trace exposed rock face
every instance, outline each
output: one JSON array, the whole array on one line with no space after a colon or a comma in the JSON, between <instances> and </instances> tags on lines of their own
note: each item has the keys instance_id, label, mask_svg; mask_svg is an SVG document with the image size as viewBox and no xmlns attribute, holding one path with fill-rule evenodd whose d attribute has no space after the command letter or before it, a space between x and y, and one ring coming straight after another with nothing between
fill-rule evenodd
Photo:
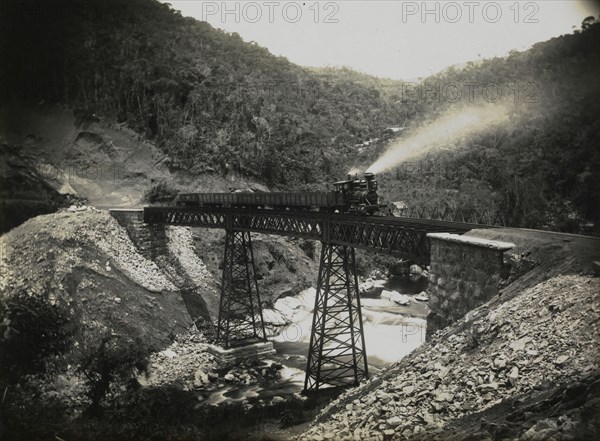
<instances>
[{"instance_id":1,"label":"exposed rock face","mask_svg":"<svg viewBox=\"0 0 600 441\"><path fill-rule=\"evenodd\" d=\"M47 164L39 164L35 155L24 155L19 148L0 140L0 235L17 226L31 217L41 214L50 213L78 199L62 194L46 182L53 171Z\"/></svg>"},{"instance_id":2,"label":"exposed rock face","mask_svg":"<svg viewBox=\"0 0 600 441\"><path fill-rule=\"evenodd\" d=\"M578 383L598 402L598 382L593 379L599 372L597 355L600 351L600 308L597 295L600 289L600 282L597 278L574 276L558 276L535 286L491 310L484 304L443 331L438 332L432 340L376 378L346 393L324 410L313 427L299 439L312 440L334 432L336 439L447 439L447 428L454 428L454 439L467 439L462 434L474 429L482 431L476 439L493 438L505 429L511 439L573 439L583 433L596 435L600 425L597 414L591 421L585 420L592 409L577 405L569 412L563 409L556 416L551 412L556 401L542 401L547 397L570 390L565 384ZM512 421L508 416L491 425L467 420L473 412L487 412L488 418L498 417L507 406L511 407ZM532 405L530 412L547 413L547 420L542 425L534 413L523 413L525 404ZM537 394L544 394L536 409L532 401Z\"/></svg>"},{"instance_id":3,"label":"exposed rock face","mask_svg":"<svg viewBox=\"0 0 600 441\"><path fill-rule=\"evenodd\" d=\"M284 237L252 233L252 245L260 296L264 308L272 308L277 300L294 295L316 284L318 269L318 251L311 257L297 245L302 245L302 241ZM222 265L224 253L224 230L193 229L195 241L196 253L200 256L215 280L221 281L222 275Z\"/></svg>"},{"instance_id":4,"label":"exposed rock face","mask_svg":"<svg viewBox=\"0 0 600 441\"><path fill-rule=\"evenodd\" d=\"M316 289L311 287L303 291L296 296L291 296L280 298L274 303L273 308L263 308L263 318L268 336L277 336L289 324L302 322L308 315L312 315L316 294Z\"/></svg>"},{"instance_id":5,"label":"exposed rock face","mask_svg":"<svg viewBox=\"0 0 600 441\"><path fill-rule=\"evenodd\" d=\"M196 321L205 331L209 331L211 324L218 317L219 297L218 289L214 279L204 263L196 254L193 234L191 228L185 227L158 225L151 225L144 223L143 209L111 209L110 214L126 229L127 233L140 253L147 258L153 260L177 287L181 293L191 318Z\"/></svg>"}]
</instances>

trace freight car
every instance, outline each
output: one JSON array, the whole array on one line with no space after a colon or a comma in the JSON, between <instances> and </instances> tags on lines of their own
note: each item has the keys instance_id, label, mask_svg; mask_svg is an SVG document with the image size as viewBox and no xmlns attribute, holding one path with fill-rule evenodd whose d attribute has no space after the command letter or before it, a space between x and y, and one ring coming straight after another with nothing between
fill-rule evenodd
<instances>
[{"instance_id":1,"label":"freight car","mask_svg":"<svg viewBox=\"0 0 600 441\"><path fill-rule=\"evenodd\" d=\"M232 207L285 210L373 214L380 210L379 199L377 193L377 181L372 173L366 173L362 179L355 176L349 175L347 180L334 183L334 191L328 192L306 192L298 193L276 192L265 192L245 193L241 192L229 193L186 193L177 195L175 201L177 205L208 207Z\"/></svg>"}]
</instances>

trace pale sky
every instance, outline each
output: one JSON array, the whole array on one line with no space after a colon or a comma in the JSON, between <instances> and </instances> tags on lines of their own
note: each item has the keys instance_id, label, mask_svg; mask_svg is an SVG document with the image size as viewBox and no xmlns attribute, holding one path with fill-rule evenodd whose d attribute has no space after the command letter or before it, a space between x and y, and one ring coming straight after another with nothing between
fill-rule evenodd
<instances>
[{"instance_id":1,"label":"pale sky","mask_svg":"<svg viewBox=\"0 0 600 441\"><path fill-rule=\"evenodd\" d=\"M184 15L208 22L214 27L237 33L247 42L254 41L275 55L287 57L291 62L305 66L345 66L376 76L407 80L428 76L454 64L505 55L512 49L523 50L538 42L573 31L573 26L579 27L584 18L591 15L597 18L600 13L600 2L591 0L486 1L383 1L377 0L313 1L226 1L174 0L168 2Z\"/></svg>"}]
</instances>

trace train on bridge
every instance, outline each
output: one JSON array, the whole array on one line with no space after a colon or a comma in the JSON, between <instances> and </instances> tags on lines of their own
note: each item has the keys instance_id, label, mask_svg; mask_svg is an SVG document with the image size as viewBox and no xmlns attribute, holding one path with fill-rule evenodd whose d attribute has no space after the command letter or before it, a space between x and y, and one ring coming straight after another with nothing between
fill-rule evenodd
<instances>
[{"instance_id":1,"label":"train on bridge","mask_svg":"<svg viewBox=\"0 0 600 441\"><path fill-rule=\"evenodd\" d=\"M362 214L368 215L379 214L383 206L379 204L379 197L377 193L377 182L373 173L365 173L362 179L355 175L348 175L348 179L334 183L334 191L326 192L305 192L299 193L277 192L257 192L209 193L185 193L177 195L175 201L177 205L189 207L215 207L248 208L282 210L332 212Z\"/></svg>"}]
</instances>

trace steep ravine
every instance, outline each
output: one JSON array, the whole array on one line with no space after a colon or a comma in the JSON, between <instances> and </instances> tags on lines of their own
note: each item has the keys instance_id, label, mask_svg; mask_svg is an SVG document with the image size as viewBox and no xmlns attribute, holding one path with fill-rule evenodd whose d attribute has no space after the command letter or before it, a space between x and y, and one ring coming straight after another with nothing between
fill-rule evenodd
<instances>
[{"instance_id":1,"label":"steep ravine","mask_svg":"<svg viewBox=\"0 0 600 441\"><path fill-rule=\"evenodd\" d=\"M509 240L517 244L510 259L512 266L510 281L497 296L469 313L459 321L437 333L417 350L360 386L347 392L327 407L316 420L313 427L299 438L307 440L338 439L374 439L463 440L486 439L553 440L596 439L600 431L600 300L600 279L594 275L593 261L600 259L598 239L505 229L475 231L470 234L497 240Z\"/></svg>"},{"instance_id":2,"label":"steep ravine","mask_svg":"<svg viewBox=\"0 0 600 441\"><path fill-rule=\"evenodd\" d=\"M209 330L193 326L191 315L215 312L222 255L222 232L176 227L166 228L166 252L153 261L142 257L125 231L107 212L89 208L36 217L0 237L3 271L0 278L1 303L3 310L2 343L6 349L29 348L34 350L18 352L22 362L43 354L43 363L26 363L29 372L19 372L13 365L1 382L6 395L1 416L3 427L17 435L6 439L43 439L53 432L63 439L97 439L108 436L184 438L191 433L201 437L212 433L239 439L285 439L307 428L301 425L332 398L326 395L316 402L300 397L289 382L302 375L303 353L280 354L255 365L221 369L205 351ZM350 390L326 409L302 439L336 438L440 438L450 433L457 439L506 438L539 439L544 433L558 439L586 439L596 431L598 349L598 278L590 276L591 261L599 259L595 242L580 238L549 239L520 232L498 230L480 233L517 242L518 264L524 255L534 263L517 272L498 297L481 306L391 367L384 368L365 384ZM317 263L307 245L286 239L256 236L255 252L265 306L283 303L310 318L307 306L293 307L296 291L315 283ZM90 420L84 410L90 405L90 380L81 369L92 361L116 359L131 367L119 373L127 378L136 368L138 382L116 382L101 403L105 417ZM396 316L380 309L381 299L364 299L367 350L382 328L402 328L402 306ZM24 340L57 323L44 342L44 351L39 353ZM231 423L244 420L238 431L231 433ZM118 350L108 353L103 338ZM130 365L137 356L145 365ZM181 296L186 289L193 301ZM394 347L405 348L398 338ZM369 353L377 358L376 348Z\"/></svg>"},{"instance_id":3,"label":"steep ravine","mask_svg":"<svg viewBox=\"0 0 600 441\"><path fill-rule=\"evenodd\" d=\"M302 371L284 366L281 356L250 365L222 369L206 351L206 344L212 333L205 320L193 322L192 317L211 318L217 312L218 282L195 250L194 234L203 234L185 227L166 227L166 252L151 260L141 254L124 228L107 212L87 206L33 218L0 237L1 262L0 287L2 372L0 386L5 395L0 416L0 431L4 439L45 439L50 432L64 439L91 439L111 433L120 438L125 433L134 438L150 433L182 437L177 419L166 421L167 410L141 426L129 426L130 418L146 419L149 409L173 408L170 400L177 400L178 415L201 437L209 433L229 433L240 411L247 416L241 430L255 426L262 421L274 421L277 427L283 410L300 406L290 421L309 418L316 402L309 405L305 417L303 400L297 397L298 385L287 385L290 376ZM259 266L277 271L278 265L290 267L305 254L291 242L264 238L256 243ZM306 286L310 277L306 269L300 282L294 282L294 273L290 272L264 288L265 302L287 293L280 291L286 282L291 286ZM105 416L98 420L88 419L87 409L92 405L94 385L102 383L102 372L109 374L109 387L99 404ZM210 247L222 260L222 245L217 242Z\"/></svg>"}]
</instances>

